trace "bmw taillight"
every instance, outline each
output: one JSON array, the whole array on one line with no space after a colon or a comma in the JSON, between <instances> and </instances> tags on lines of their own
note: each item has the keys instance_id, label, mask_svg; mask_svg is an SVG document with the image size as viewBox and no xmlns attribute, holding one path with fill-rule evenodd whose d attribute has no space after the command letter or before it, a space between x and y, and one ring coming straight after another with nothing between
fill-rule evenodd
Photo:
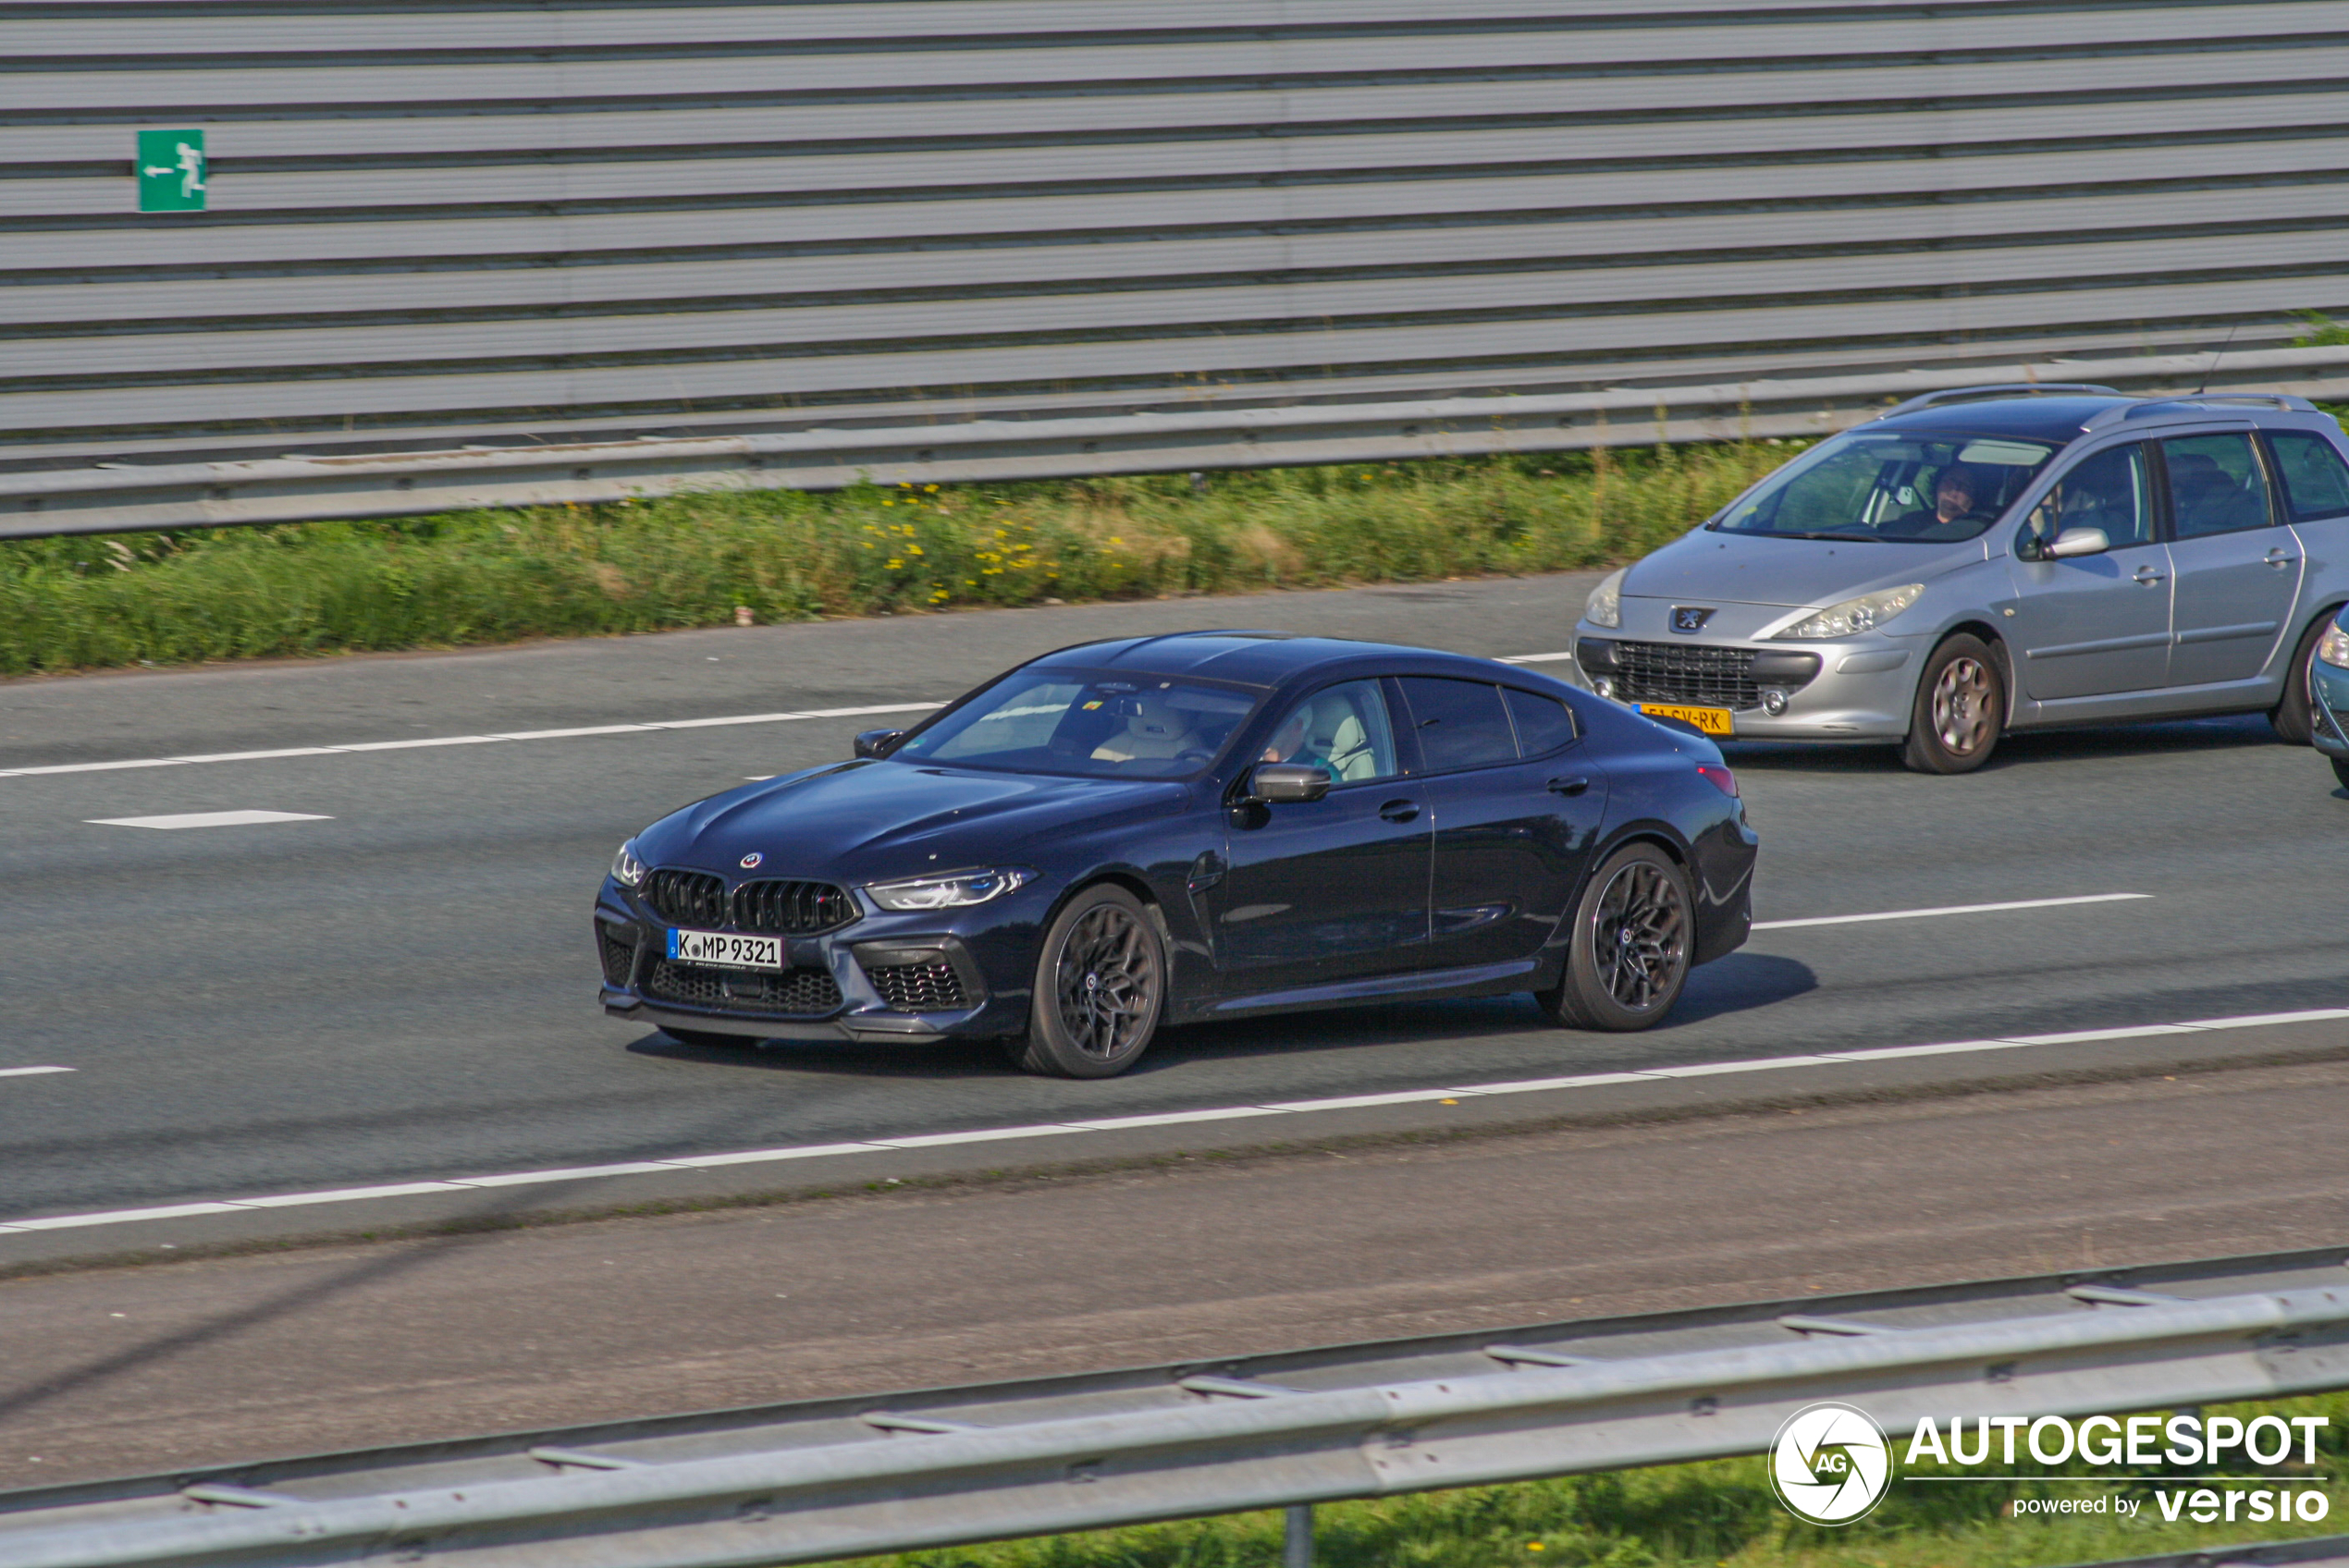
<instances>
[{"instance_id":1,"label":"bmw taillight","mask_svg":"<svg viewBox=\"0 0 2349 1568\"><path fill-rule=\"evenodd\" d=\"M1712 765L1698 765L1697 772L1728 796L1735 797L1739 796L1739 788L1733 772L1727 766Z\"/></svg>"}]
</instances>

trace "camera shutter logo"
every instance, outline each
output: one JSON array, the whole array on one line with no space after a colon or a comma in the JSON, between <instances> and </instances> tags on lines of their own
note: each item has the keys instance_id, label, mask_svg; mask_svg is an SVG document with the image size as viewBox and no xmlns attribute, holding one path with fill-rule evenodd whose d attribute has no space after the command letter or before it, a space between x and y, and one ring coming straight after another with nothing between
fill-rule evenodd
<instances>
[{"instance_id":1,"label":"camera shutter logo","mask_svg":"<svg viewBox=\"0 0 2349 1568\"><path fill-rule=\"evenodd\" d=\"M1888 1489L1893 1465L1889 1440L1873 1418L1852 1405L1826 1401L1800 1409L1782 1425L1770 1446L1768 1464L1772 1488L1783 1505L1796 1516L1814 1525L1839 1525L1854 1522L1874 1509Z\"/></svg>"}]
</instances>

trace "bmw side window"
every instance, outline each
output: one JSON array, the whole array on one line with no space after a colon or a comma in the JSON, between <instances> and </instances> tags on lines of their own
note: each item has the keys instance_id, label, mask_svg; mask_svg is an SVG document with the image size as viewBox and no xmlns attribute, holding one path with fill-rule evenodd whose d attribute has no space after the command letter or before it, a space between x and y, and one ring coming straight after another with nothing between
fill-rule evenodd
<instances>
[{"instance_id":1,"label":"bmw side window","mask_svg":"<svg viewBox=\"0 0 2349 1568\"><path fill-rule=\"evenodd\" d=\"M1504 701L1515 729L1520 756L1531 758L1559 749L1577 738L1579 732L1572 712L1560 700L1515 689L1502 688Z\"/></svg>"},{"instance_id":2,"label":"bmw side window","mask_svg":"<svg viewBox=\"0 0 2349 1568\"><path fill-rule=\"evenodd\" d=\"M2268 436L2293 521L2306 521L2349 514L2349 467L2330 441L2313 432L2270 431Z\"/></svg>"},{"instance_id":3,"label":"bmw side window","mask_svg":"<svg viewBox=\"0 0 2349 1568\"><path fill-rule=\"evenodd\" d=\"M1436 773L1515 762L1519 756L1515 736L1497 685L1447 679L1406 677L1399 680L1426 772Z\"/></svg>"},{"instance_id":4,"label":"bmw side window","mask_svg":"<svg viewBox=\"0 0 2349 1568\"><path fill-rule=\"evenodd\" d=\"M2181 540L2267 527L2272 523L2265 475L2249 433L2227 433L2170 438L2162 443L2175 537Z\"/></svg>"},{"instance_id":5,"label":"bmw side window","mask_svg":"<svg viewBox=\"0 0 2349 1568\"><path fill-rule=\"evenodd\" d=\"M1300 764L1323 768L1336 784L1349 784L1396 777L1400 774L1395 735L1378 680L1349 681L1317 692L1289 711L1273 729L1255 762Z\"/></svg>"},{"instance_id":6,"label":"bmw side window","mask_svg":"<svg viewBox=\"0 0 2349 1568\"><path fill-rule=\"evenodd\" d=\"M2111 549L2150 544L2152 536L2150 496L2144 447L2134 443L2097 452L2063 472L2032 511L2017 535L2014 553L2019 560L2042 560L2046 547L2068 528L2095 528L2104 533Z\"/></svg>"}]
</instances>

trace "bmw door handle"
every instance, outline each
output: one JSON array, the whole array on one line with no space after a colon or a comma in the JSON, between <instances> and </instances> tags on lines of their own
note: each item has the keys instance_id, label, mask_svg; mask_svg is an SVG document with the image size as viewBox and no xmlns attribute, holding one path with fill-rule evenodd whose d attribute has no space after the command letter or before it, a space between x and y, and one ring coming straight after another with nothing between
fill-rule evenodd
<instances>
[{"instance_id":1,"label":"bmw door handle","mask_svg":"<svg viewBox=\"0 0 2349 1568\"><path fill-rule=\"evenodd\" d=\"M1569 797L1581 795L1588 790L1591 780L1583 775L1565 778L1556 778L1547 781L1546 788L1549 791Z\"/></svg>"},{"instance_id":2,"label":"bmw door handle","mask_svg":"<svg viewBox=\"0 0 2349 1568\"><path fill-rule=\"evenodd\" d=\"M2166 574L2156 571L2148 566L2140 566L2134 574L2134 581L2141 585L2150 586L2165 580Z\"/></svg>"},{"instance_id":3,"label":"bmw door handle","mask_svg":"<svg viewBox=\"0 0 2349 1568\"><path fill-rule=\"evenodd\" d=\"M1398 799L1384 802L1379 809L1378 815L1382 819L1394 823L1406 823L1415 820L1420 814L1420 806L1414 801Z\"/></svg>"}]
</instances>

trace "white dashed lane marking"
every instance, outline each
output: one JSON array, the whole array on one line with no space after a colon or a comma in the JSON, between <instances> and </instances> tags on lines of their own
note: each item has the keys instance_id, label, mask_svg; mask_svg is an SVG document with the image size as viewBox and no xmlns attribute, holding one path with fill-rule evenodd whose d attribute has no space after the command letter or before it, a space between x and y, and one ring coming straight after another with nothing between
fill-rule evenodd
<instances>
[{"instance_id":1,"label":"white dashed lane marking","mask_svg":"<svg viewBox=\"0 0 2349 1568\"><path fill-rule=\"evenodd\" d=\"M1935 917L2146 900L2155 895L2123 892L1925 908L1909 910L1757 922L1751 928L1756 931Z\"/></svg>"},{"instance_id":2,"label":"white dashed lane marking","mask_svg":"<svg viewBox=\"0 0 2349 1568\"><path fill-rule=\"evenodd\" d=\"M263 810L236 810L105 819L85 819L89 824L164 830L230 827L307 821L330 821L331 816Z\"/></svg>"},{"instance_id":3,"label":"white dashed lane marking","mask_svg":"<svg viewBox=\"0 0 2349 1568\"><path fill-rule=\"evenodd\" d=\"M10 1068L0 1068L0 1078L40 1075L72 1072L76 1069L58 1065L31 1065Z\"/></svg>"},{"instance_id":4,"label":"white dashed lane marking","mask_svg":"<svg viewBox=\"0 0 2349 1568\"><path fill-rule=\"evenodd\" d=\"M729 716L683 720L606 725L519 732L463 735L218 753L194 754L0 769L0 778L233 763L516 741L545 741L709 728L793 722L801 720L929 711L944 704L929 702L743 716Z\"/></svg>"}]
</instances>

